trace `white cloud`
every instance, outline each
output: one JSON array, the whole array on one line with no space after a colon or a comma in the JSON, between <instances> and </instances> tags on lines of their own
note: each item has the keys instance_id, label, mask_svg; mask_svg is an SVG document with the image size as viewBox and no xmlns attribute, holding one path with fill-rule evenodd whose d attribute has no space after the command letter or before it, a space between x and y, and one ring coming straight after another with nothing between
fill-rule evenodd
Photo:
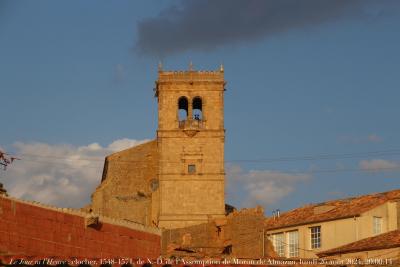
<instances>
[{"instance_id":1,"label":"white cloud","mask_svg":"<svg viewBox=\"0 0 400 267\"><path fill-rule=\"evenodd\" d=\"M77 146L62 144L56 145L52 145L44 143L26 143L18 142L13 145L16 150L16 155L22 159L16 161L8 167L7 171L3 172L3 177L2 181L9 194L15 197L24 199L37 201L62 207L81 207L90 202L90 196L101 181L102 170L105 156L114 152L138 145L150 140L134 140L125 138L113 142L107 146L103 147L97 143L93 143L86 146Z\"/></svg>"},{"instance_id":2,"label":"white cloud","mask_svg":"<svg viewBox=\"0 0 400 267\"><path fill-rule=\"evenodd\" d=\"M360 169L367 171L389 171L400 170L400 163L398 162L391 161L380 159L375 159L371 160L363 160L359 162L359 165Z\"/></svg>"},{"instance_id":3,"label":"white cloud","mask_svg":"<svg viewBox=\"0 0 400 267\"><path fill-rule=\"evenodd\" d=\"M238 191L239 187L246 194L245 205L260 205L267 206L275 203L290 194L295 190L295 185L300 182L305 182L311 178L310 175L298 173L288 173L276 171L264 170L252 170L248 172L244 172L238 165L233 165L227 167L227 176L229 183L229 187L228 191L233 192Z\"/></svg>"},{"instance_id":4,"label":"white cloud","mask_svg":"<svg viewBox=\"0 0 400 267\"><path fill-rule=\"evenodd\" d=\"M123 150L124 149L131 147L136 146L145 142L150 141L148 140L138 140L123 138L125 139L120 139L113 142L108 146L108 148L110 151L114 151L114 152Z\"/></svg>"}]
</instances>

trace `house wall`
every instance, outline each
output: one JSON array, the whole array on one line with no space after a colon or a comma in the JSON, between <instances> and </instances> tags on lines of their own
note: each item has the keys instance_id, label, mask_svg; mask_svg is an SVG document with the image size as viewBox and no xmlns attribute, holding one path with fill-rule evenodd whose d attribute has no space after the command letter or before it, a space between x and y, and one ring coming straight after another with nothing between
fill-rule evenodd
<instances>
[{"instance_id":1,"label":"house wall","mask_svg":"<svg viewBox=\"0 0 400 267\"><path fill-rule=\"evenodd\" d=\"M53 208L0 196L0 257L16 255L21 256L52 256L67 259L72 257L83 258L108 258L125 257L132 258L147 257L155 259L160 255L160 230L104 217L100 217L100 223L94 227L86 227L85 220L87 213L67 209Z\"/></svg>"},{"instance_id":2,"label":"house wall","mask_svg":"<svg viewBox=\"0 0 400 267\"><path fill-rule=\"evenodd\" d=\"M397 226L397 221L398 217L397 212L397 208L398 202L387 202L383 205L379 206L364 213L362 215L360 218L360 222L359 237L357 240L369 237L374 235L373 230L373 217L382 217L382 233L398 229Z\"/></svg>"},{"instance_id":3,"label":"house wall","mask_svg":"<svg viewBox=\"0 0 400 267\"><path fill-rule=\"evenodd\" d=\"M391 227L391 228L400 229L400 200L396 200L392 202L391 202L393 206L392 207L390 210L390 214L392 214L391 217L392 215L395 219L390 223ZM396 219L397 217L397 221ZM394 223L394 227L393 225Z\"/></svg>"},{"instance_id":4,"label":"house wall","mask_svg":"<svg viewBox=\"0 0 400 267\"><path fill-rule=\"evenodd\" d=\"M358 259L363 260L361 261L370 263L362 266L385 266L390 267L399 266L400 248L395 248L376 250L364 251L334 255L326 258L327 262L329 259L342 260L347 267L356 266L361 266L356 262L351 262L351 260Z\"/></svg>"},{"instance_id":5,"label":"house wall","mask_svg":"<svg viewBox=\"0 0 400 267\"><path fill-rule=\"evenodd\" d=\"M267 233L271 238L271 234L298 230L299 234L299 257L310 258L317 258L316 253L337 247L369 237L373 236L373 218L374 216L382 218L382 233L397 229L397 222L398 218L397 213L398 207L396 202L386 202L386 203L370 210L357 217L336 220L318 223L309 224L293 227L289 227L272 230L268 230ZM321 247L317 249L311 249L310 230L312 226L321 226ZM286 244L286 250L288 250L288 246Z\"/></svg>"}]
</instances>

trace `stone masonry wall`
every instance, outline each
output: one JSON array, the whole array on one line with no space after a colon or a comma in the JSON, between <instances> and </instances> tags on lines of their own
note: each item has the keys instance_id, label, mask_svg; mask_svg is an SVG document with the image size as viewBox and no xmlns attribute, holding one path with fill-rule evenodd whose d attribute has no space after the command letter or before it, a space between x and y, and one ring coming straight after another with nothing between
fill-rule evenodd
<instances>
[{"instance_id":1,"label":"stone masonry wall","mask_svg":"<svg viewBox=\"0 0 400 267\"><path fill-rule=\"evenodd\" d=\"M159 75L156 84L156 95L158 99L158 128L157 133L160 162L159 168L160 190L160 209L159 226L165 228L177 228L206 223L210 220L224 217L224 184L225 180L224 157L224 143L225 139L224 118L224 104L223 100L225 83L223 70L209 72L189 70L184 72L159 71ZM179 100L183 97L187 99L187 118L179 118ZM201 99L201 118L195 119L193 115L195 106L194 99ZM192 167L190 172L188 166Z\"/></svg>"},{"instance_id":2,"label":"stone masonry wall","mask_svg":"<svg viewBox=\"0 0 400 267\"><path fill-rule=\"evenodd\" d=\"M101 184L92 195L92 203L90 208L95 212L106 216L140 223L144 225L155 225L158 220L158 189L152 186L152 181L155 186L158 182L157 176L158 162L157 141L152 141L141 145L115 153L107 157L104 166L102 182Z\"/></svg>"},{"instance_id":3,"label":"stone masonry wall","mask_svg":"<svg viewBox=\"0 0 400 267\"><path fill-rule=\"evenodd\" d=\"M235 211L222 219L217 219L210 222L198 225L181 228L164 230L162 233L162 254L166 256L173 256L177 257L181 256L202 257L219 257L230 258L228 257L254 259L266 257L275 257L276 255L273 249L271 242L263 236L264 222L265 218L261 207L251 209L244 209L239 212Z\"/></svg>"},{"instance_id":4,"label":"stone masonry wall","mask_svg":"<svg viewBox=\"0 0 400 267\"><path fill-rule=\"evenodd\" d=\"M264 214L264 210L260 207L255 207L257 208L245 209L239 211L235 211L227 216L227 223L225 235L229 237L232 245L232 256L244 258L258 258L268 256L276 256L272 246L269 240L265 238L263 228L264 230L264 223L265 219Z\"/></svg>"},{"instance_id":5,"label":"stone masonry wall","mask_svg":"<svg viewBox=\"0 0 400 267\"><path fill-rule=\"evenodd\" d=\"M99 224L92 227L86 227L85 220L90 214L68 209L59 209L6 197L0 195L0 258L11 255L56 257L69 258L73 257L82 258L104 258L127 257L134 259L140 257L157 258L160 253L160 230L104 217L100 217Z\"/></svg>"}]
</instances>

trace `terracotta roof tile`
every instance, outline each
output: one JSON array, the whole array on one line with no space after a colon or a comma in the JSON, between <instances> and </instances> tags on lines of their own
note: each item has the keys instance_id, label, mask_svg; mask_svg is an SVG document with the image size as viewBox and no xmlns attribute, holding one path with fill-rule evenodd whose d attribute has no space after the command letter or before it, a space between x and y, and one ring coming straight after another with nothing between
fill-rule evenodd
<instances>
[{"instance_id":1,"label":"terracotta roof tile","mask_svg":"<svg viewBox=\"0 0 400 267\"><path fill-rule=\"evenodd\" d=\"M349 244L325 251L316 254L320 257L330 256L332 255L343 254L362 251L366 251L386 249L397 247L400 247L400 230L395 230L389 232L372 237L366 238Z\"/></svg>"},{"instance_id":2,"label":"terracotta roof tile","mask_svg":"<svg viewBox=\"0 0 400 267\"><path fill-rule=\"evenodd\" d=\"M387 202L387 201L399 199L400 201L400 190L388 191L390 192L379 193L350 198L329 201L317 204L311 204L286 212L281 214L279 217L275 218L270 217L266 219L265 224L266 229L269 230L320 222L352 217L359 216L363 213Z\"/></svg>"}]
</instances>

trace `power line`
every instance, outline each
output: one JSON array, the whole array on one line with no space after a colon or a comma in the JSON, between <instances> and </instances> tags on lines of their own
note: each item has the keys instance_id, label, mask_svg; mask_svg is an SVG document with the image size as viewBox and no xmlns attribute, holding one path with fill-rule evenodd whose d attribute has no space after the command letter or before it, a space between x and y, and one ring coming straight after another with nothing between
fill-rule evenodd
<instances>
[{"instance_id":1,"label":"power line","mask_svg":"<svg viewBox=\"0 0 400 267\"><path fill-rule=\"evenodd\" d=\"M376 168L367 169L353 168L341 168L325 169L306 171L296 170L298 171L291 171L273 170L269 170L272 172L280 172L296 174L301 175L321 173L328 173L349 172L372 172L381 171L400 170L400 166L396 167ZM49 164L60 164L67 165L72 168L78 169L83 168L89 168L98 169L98 167L91 166L87 166L77 167L71 166L64 162L51 161L37 160L29 159L25 159L25 161L36 163ZM119 162L112 162L115 163L121 163Z\"/></svg>"},{"instance_id":2,"label":"power line","mask_svg":"<svg viewBox=\"0 0 400 267\"><path fill-rule=\"evenodd\" d=\"M99 167L89 166L80 166L82 167L75 166L71 166L70 164L63 162L45 161L29 159L24 159L25 163L26 161L28 162L42 164L49 164L68 165L68 168L73 169L87 169L85 168L97 169L102 168L101 164Z\"/></svg>"},{"instance_id":3,"label":"power line","mask_svg":"<svg viewBox=\"0 0 400 267\"><path fill-rule=\"evenodd\" d=\"M396 167L376 168L367 169L355 168L343 168L327 169L323 169L311 171L301 172L303 171L282 171L285 173L304 174L324 173L328 173L347 172L368 172L385 171L396 170L400 170L400 166Z\"/></svg>"},{"instance_id":4,"label":"power line","mask_svg":"<svg viewBox=\"0 0 400 267\"><path fill-rule=\"evenodd\" d=\"M339 168L341 167L329 169L309 170L303 171L299 170L293 171L271 170L269 171L273 172L280 172L289 173L300 175L309 175L321 173L329 173L352 172L368 172L385 171L389 171L400 170L400 165L395 167L391 167L373 168L368 169L354 168ZM25 158L22 160L30 162L46 164L62 164L66 165L70 168L78 169L85 168L90 168L97 169L102 167L87 166L89 165L80 167L76 167L68 165L69 164L65 162L42 160L39 158L46 158L50 159L67 161L71 162L78 161L86 161L99 163L101 161L99 160L91 160L88 158L71 159L71 158L56 156L58 157L48 156L34 155L40 159L35 159ZM117 164L140 163L147 161L133 161L113 160L111 164ZM171 163L181 164L181 162L164 161L166 162ZM220 164L217 162L207 162L207 164ZM33 158L34 154L28 154ZM103 162L105 160L101 160Z\"/></svg>"},{"instance_id":5,"label":"power line","mask_svg":"<svg viewBox=\"0 0 400 267\"><path fill-rule=\"evenodd\" d=\"M400 155L400 149L393 149L389 150L378 151L362 152L354 153L332 154L325 154L291 157L267 158L265 159L251 159L247 160L245 159L231 160L226 162L274 162L297 161L301 161L318 160L341 159L370 157L371 156L383 156Z\"/></svg>"},{"instance_id":6,"label":"power line","mask_svg":"<svg viewBox=\"0 0 400 267\"><path fill-rule=\"evenodd\" d=\"M228 163L263 163L284 162L301 161L324 160L340 159L359 158L373 157L384 156L395 156L400 155L400 149L393 149L389 150L376 151L362 152L353 153L331 154L327 154L311 155L291 157L284 157L257 159L240 159L226 160L222 162ZM64 160L71 161L99 161L104 162L104 158L100 157L83 157L74 159L70 157L65 156L49 155L44 155L28 153L22 153L18 155L21 157L26 157L47 158ZM114 160L112 161L124 162L129 163L133 163L148 162L144 160ZM174 163L181 163L181 161L171 161L165 160L165 162ZM221 161L214 161L211 163L220 164Z\"/></svg>"},{"instance_id":7,"label":"power line","mask_svg":"<svg viewBox=\"0 0 400 267\"><path fill-rule=\"evenodd\" d=\"M296 245L297 249L307 252L313 252L314 254L314 251L310 249L305 249L301 247L297 244L297 245ZM267 234L266 238L271 242L275 249L274 242L272 235L269 235ZM289 246L287 247L295 245L295 244L289 244L281 240L279 240L279 243L284 245L285 246Z\"/></svg>"}]
</instances>

